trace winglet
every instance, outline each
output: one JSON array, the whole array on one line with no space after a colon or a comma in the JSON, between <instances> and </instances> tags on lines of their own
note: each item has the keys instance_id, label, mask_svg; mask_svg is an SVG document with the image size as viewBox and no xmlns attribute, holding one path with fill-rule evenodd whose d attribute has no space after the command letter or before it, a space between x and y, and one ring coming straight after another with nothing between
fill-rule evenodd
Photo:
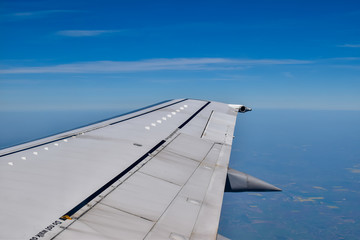
<instances>
[{"instance_id":1,"label":"winglet","mask_svg":"<svg viewBox=\"0 0 360 240\"><path fill-rule=\"evenodd\" d=\"M254 177L245 173L229 168L228 170L225 188L225 192L250 192L248 191L256 192L277 191L282 191L281 189L276 187L273 185Z\"/></svg>"}]
</instances>

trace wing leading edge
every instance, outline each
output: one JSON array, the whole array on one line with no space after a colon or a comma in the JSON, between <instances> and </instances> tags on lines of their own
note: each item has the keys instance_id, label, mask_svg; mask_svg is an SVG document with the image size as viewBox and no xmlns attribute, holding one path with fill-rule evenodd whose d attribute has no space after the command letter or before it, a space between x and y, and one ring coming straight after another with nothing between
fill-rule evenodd
<instances>
[{"instance_id":1,"label":"wing leading edge","mask_svg":"<svg viewBox=\"0 0 360 240\"><path fill-rule=\"evenodd\" d=\"M0 151L0 188L4 197L0 209L2 214L0 238L5 239L177 239L216 239L225 184L229 186L227 174L233 136L237 113L252 110L239 105L231 105L215 102L187 99L181 99L167 102L129 114L35 142Z\"/></svg>"}]
</instances>

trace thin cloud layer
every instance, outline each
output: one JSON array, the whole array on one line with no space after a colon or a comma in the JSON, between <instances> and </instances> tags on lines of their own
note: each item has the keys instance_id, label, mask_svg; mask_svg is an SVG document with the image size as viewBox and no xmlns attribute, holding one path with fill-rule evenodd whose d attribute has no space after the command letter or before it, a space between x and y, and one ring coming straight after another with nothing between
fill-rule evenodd
<instances>
[{"instance_id":1,"label":"thin cloud layer","mask_svg":"<svg viewBox=\"0 0 360 240\"><path fill-rule=\"evenodd\" d=\"M61 13L69 13L78 12L80 11L72 10L67 10L56 9L52 10L35 11L23 12L18 12L1 15L6 19L11 20L18 20L36 18L41 18L56 14Z\"/></svg>"},{"instance_id":2,"label":"thin cloud layer","mask_svg":"<svg viewBox=\"0 0 360 240\"><path fill-rule=\"evenodd\" d=\"M292 59L239 59L217 58L175 58L171 59L165 58L163 59L154 59L134 61L99 61L75 63L38 67L22 67L4 69L0 69L0 74L12 74L35 73L103 73L126 72L156 71L163 70L227 70L242 69L259 65L278 65L301 64L308 64L313 62L309 61Z\"/></svg>"},{"instance_id":3,"label":"thin cloud layer","mask_svg":"<svg viewBox=\"0 0 360 240\"><path fill-rule=\"evenodd\" d=\"M56 34L58 35L70 37L88 37L95 36L112 33L120 32L120 30L65 30L61 31L58 31Z\"/></svg>"},{"instance_id":4,"label":"thin cloud layer","mask_svg":"<svg viewBox=\"0 0 360 240\"><path fill-rule=\"evenodd\" d=\"M343 44L345 45L340 45L340 47L356 48L360 48L360 44Z\"/></svg>"}]
</instances>

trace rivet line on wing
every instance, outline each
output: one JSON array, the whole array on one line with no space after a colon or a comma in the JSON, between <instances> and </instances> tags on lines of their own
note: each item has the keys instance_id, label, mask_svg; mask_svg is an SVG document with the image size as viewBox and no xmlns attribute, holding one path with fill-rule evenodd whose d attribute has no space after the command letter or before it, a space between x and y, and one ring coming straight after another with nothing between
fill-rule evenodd
<instances>
[{"instance_id":1,"label":"rivet line on wing","mask_svg":"<svg viewBox=\"0 0 360 240\"><path fill-rule=\"evenodd\" d=\"M175 110L175 111L170 112L170 114L167 114L165 118L165 116L161 118L162 120L159 119L155 121L158 123L159 124L161 124L163 119L164 122L165 121L169 118L173 117L172 116L172 115L176 115L176 113L181 111L182 110L183 110L188 107L188 105L184 105L180 107L178 107L180 108ZM150 130L152 128L149 126L150 125L146 126L145 127L146 130ZM152 127L156 127L156 123L155 124L154 122L150 124Z\"/></svg>"},{"instance_id":2,"label":"rivet line on wing","mask_svg":"<svg viewBox=\"0 0 360 240\"><path fill-rule=\"evenodd\" d=\"M40 154L39 150L35 151L33 151L32 154L33 155L35 156L33 157L37 156L41 155ZM26 156L21 156L20 159L24 161L28 160ZM14 166L16 164L13 162L8 162L9 167L10 166ZM48 146L50 145L47 146L43 148L45 151L49 151L49 147ZM54 146L57 146L55 147L59 146L59 143L55 142L57 143L54 143ZM68 139L63 139L64 142L68 142Z\"/></svg>"}]
</instances>

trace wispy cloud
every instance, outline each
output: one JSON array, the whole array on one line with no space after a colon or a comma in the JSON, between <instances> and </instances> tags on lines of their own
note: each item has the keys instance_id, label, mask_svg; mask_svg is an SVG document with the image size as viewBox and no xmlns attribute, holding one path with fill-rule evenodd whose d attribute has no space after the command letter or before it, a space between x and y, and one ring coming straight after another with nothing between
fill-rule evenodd
<instances>
[{"instance_id":1,"label":"wispy cloud","mask_svg":"<svg viewBox=\"0 0 360 240\"><path fill-rule=\"evenodd\" d=\"M6 19L13 20L19 20L33 18L40 18L59 13L67 13L78 12L80 11L72 10L44 10L42 11L37 11L23 12L19 12L2 15L2 17L5 17Z\"/></svg>"},{"instance_id":2,"label":"wispy cloud","mask_svg":"<svg viewBox=\"0 0 360 240\"><path fill-rule=\"evenodd\" d=\"M55 33L58 35L70 37L87 37L96 36L100 35L113 33L124 32L124 30L62 30L64 31L59 31Z\"/></svg>"},{"instance_id":3,"label":"wispy cloud","mask_svg":"<svg viewBox=\"0 0 360 240\"><path fill-rule=\"evenodd\" d=\"M331 58L328 60L333 60L348 61L355 61L360 60L360 57L339 57L335 58Z\"/></svg>"},{"instance_id":4,"label":"wispy cloud","mask_svg":"<svg viewBox=\"0 0 360 240\"><path fill-rule=\"evenodd\" d=\"M292 59L240 59L218 58L171 58L173 59L164 58L162 59L153 59L134 61L98 61L74 63L49 66L35 67L28 67L4 68L0 69L0 74L43 73L103 73L126 72L154 71L165 70L233 70L246 68L259 65L277 65L300 64L308 64L313 62L309 61Z\"/></svg>"},{"instance_id":5,"label":"wispy cloud","mask_svg":"<svg viewBox=\"0 0 360 240\"><path fill-rule=\"evenodd\" d=\"M339 47L343 47L354 48L360 48L360 44L342 44L344 45L339 45Z\"/></svg>"}]
</instances>

